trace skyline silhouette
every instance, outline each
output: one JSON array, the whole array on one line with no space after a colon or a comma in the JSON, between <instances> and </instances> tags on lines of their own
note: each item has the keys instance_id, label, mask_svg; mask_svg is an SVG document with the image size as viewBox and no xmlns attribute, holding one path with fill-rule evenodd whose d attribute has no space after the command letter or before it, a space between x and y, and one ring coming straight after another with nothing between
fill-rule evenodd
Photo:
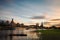
<instances>
[{"instance_id":1,"label":"skyline silhouette","mask_svg":"<svg viewBox=\"0 0 60 40\"><path fill-rule=\"evenodd\" d=\"M60 0L0 0L0 40L60 40Z\"/></svg>"},{"instance_id":2,"label":"skyline silhouette","mask_svg":"<svg viewBox=\"0 0 60 40\"><path fill-rule=\"evenodd\" d=\"M49 23L51 22L41 22L40 24L38 23L33 24L29 25L25 25L24 23L18 23L20 22L16 23L15 24L13 17L11 21L7 20L0 20L0 25L2 28L6 28L7 26L7 28L14 27L12 28L18 27L31 28L32 27L33 28L40 29L38 28L43 29L43 28L46 29L53 29L51 28L58 29L56 28L60 29L60 23L56 24L51 24L53 25L49 26L50 24ZM46 24L46 25L45 26L45 24ZM49 25L48 26L48 24L49 24Z\"/></svg>"}]
</instances>

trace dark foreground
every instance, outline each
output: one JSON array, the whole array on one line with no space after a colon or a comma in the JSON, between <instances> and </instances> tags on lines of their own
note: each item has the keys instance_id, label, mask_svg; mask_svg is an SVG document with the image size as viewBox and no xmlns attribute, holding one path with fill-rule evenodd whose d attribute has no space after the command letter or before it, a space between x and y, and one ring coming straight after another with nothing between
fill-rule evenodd
<instances>
[{"instance_id":1,"label":"dark foreground","mask_svg":"<svg viewBox=\"0 0 60 40\"><path fill-rule=\"evenodd\" d=\"M20 29L19 27L19 32L18 31L18 30L15 30L12 32L17 33L19 33L19 35L20 36L16 35L18 36L14 35L16 34L8 36L10 33L11 35L11 30L3 30L1 31L0 29L0 40L11 40L11 38L10 36L13 36L13 39L12 40L60 40L60 30L58 29L46 30L37 30L37 34L36 36L35 34L36 32L29 32L28 31L27 36L22 36L20 35L21 31L21 27ZM38 39L34 38L38 36L39 38ZM39 33L40 31L40 35ZM17 27L17 29L18 29L18 28ZM25 32L26 34L26 31Z\"/></svg>"},{"instance_id":2,"label":"dark foreground","mask_svg":"<svg viewBox=\"0 0 60 40\"><path fill-rule=\"evenodd\" d=\"M60 30L56 29L52 29L54 30L39 30L37 31L42 33L41 39L44 40L60 40Z\"/></svg>"}]
</instances>

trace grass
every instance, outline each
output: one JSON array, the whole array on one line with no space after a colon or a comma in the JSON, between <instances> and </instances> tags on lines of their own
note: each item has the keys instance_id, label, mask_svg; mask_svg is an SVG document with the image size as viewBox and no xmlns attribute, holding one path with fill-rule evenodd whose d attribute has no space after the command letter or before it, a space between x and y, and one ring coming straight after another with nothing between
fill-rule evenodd
<instances>
[{"instance_id":1,"label":"grass","mask_svg":"<svg viewBox=\"0 0 60 40\"><path fill-rule=\"evenodd\" d=\"M60 40L60 30L56 29L52 29L54 30L39 30L36 32L41 32L42 34L42 40Z\"/></svg>"}]
</instances>

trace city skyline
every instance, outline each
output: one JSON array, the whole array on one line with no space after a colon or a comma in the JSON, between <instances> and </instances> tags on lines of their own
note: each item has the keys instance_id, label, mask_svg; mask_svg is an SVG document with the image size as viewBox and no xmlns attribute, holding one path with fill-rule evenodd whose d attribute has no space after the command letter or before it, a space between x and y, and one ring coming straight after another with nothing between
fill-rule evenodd
<instances>
[{"instance_id":1,"label":"city skyline","mask_svg":"<svg viewBox=\"0 0 60 40\"><path fill-rule=\"evenodd\" d=\"M51 22L49 21L55 19L60 19L60 0L0 0L0 19L6 20L10 20L11 22L11 18L14 18L14 21L17 22L27 24L32 24L39 23L47 21ZM59 21L58 20L56 21L55 22ZM54 21L50 21L53 22L54 22Z\"/></svg>"}]
</instances>

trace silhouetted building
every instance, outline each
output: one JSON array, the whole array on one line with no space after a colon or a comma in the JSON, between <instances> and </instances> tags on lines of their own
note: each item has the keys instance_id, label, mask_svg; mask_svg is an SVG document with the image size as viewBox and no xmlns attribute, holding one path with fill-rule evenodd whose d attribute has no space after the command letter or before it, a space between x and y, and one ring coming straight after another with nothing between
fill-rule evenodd
<instances>
[{"instance_id":1,"label":"silhouetted building","mask_svg":"<svg viewBox=\"0 0 60 40\"><path fill-rule=\"evenodd\" d=\"M43 21L40 26L40 29L44 28L43 23Z\"/></svg>"},{"instance_id":2,"label":"silhouetted building","mask_svg":"<svg viewBox=\"0 0 60 40\"><path fill-rule=\"evenodd\" d=\"M13 18L10 24L11 27L15 27L16 25L14 22Z\"/></svg>"},{"instance_id":3,"label":"silhouetted building","mask_svg":"<svg viewBox=\"0 0 60 40\"><path fill-rule=\"evenodd\" d=\"M39 23L36 23L35 27L36 29L39 28Z\"/></svg>"},{"instance_id":4,"label":"silhouetted building","mask_svg":"<svg viewBox=\"0 0 60 40\"><path fill-rule=\"evenodd\" d=\"M14 21L13 18L11 22L13 25Z\"/></svg>"},{"instance_id":5,"label":"silhouetted building","mask_svg":"<svg viewBox=\"0 0 60 40\"><path fill-rule=\"evenodd\" d=\"M39 26L39 23L36 23L36 26Z\"/></svg>"},{"instance_id":6,"label":"silhouetted building","mask_svg":"<svg viewBox=\"0 0 60 40\"><path fill-rule=\"evenodd\" d=\"M3 21L1 21L0 24L0 26L4 26L3 27L5 26L5 22Z\"/></svg>"}]
</instances>

